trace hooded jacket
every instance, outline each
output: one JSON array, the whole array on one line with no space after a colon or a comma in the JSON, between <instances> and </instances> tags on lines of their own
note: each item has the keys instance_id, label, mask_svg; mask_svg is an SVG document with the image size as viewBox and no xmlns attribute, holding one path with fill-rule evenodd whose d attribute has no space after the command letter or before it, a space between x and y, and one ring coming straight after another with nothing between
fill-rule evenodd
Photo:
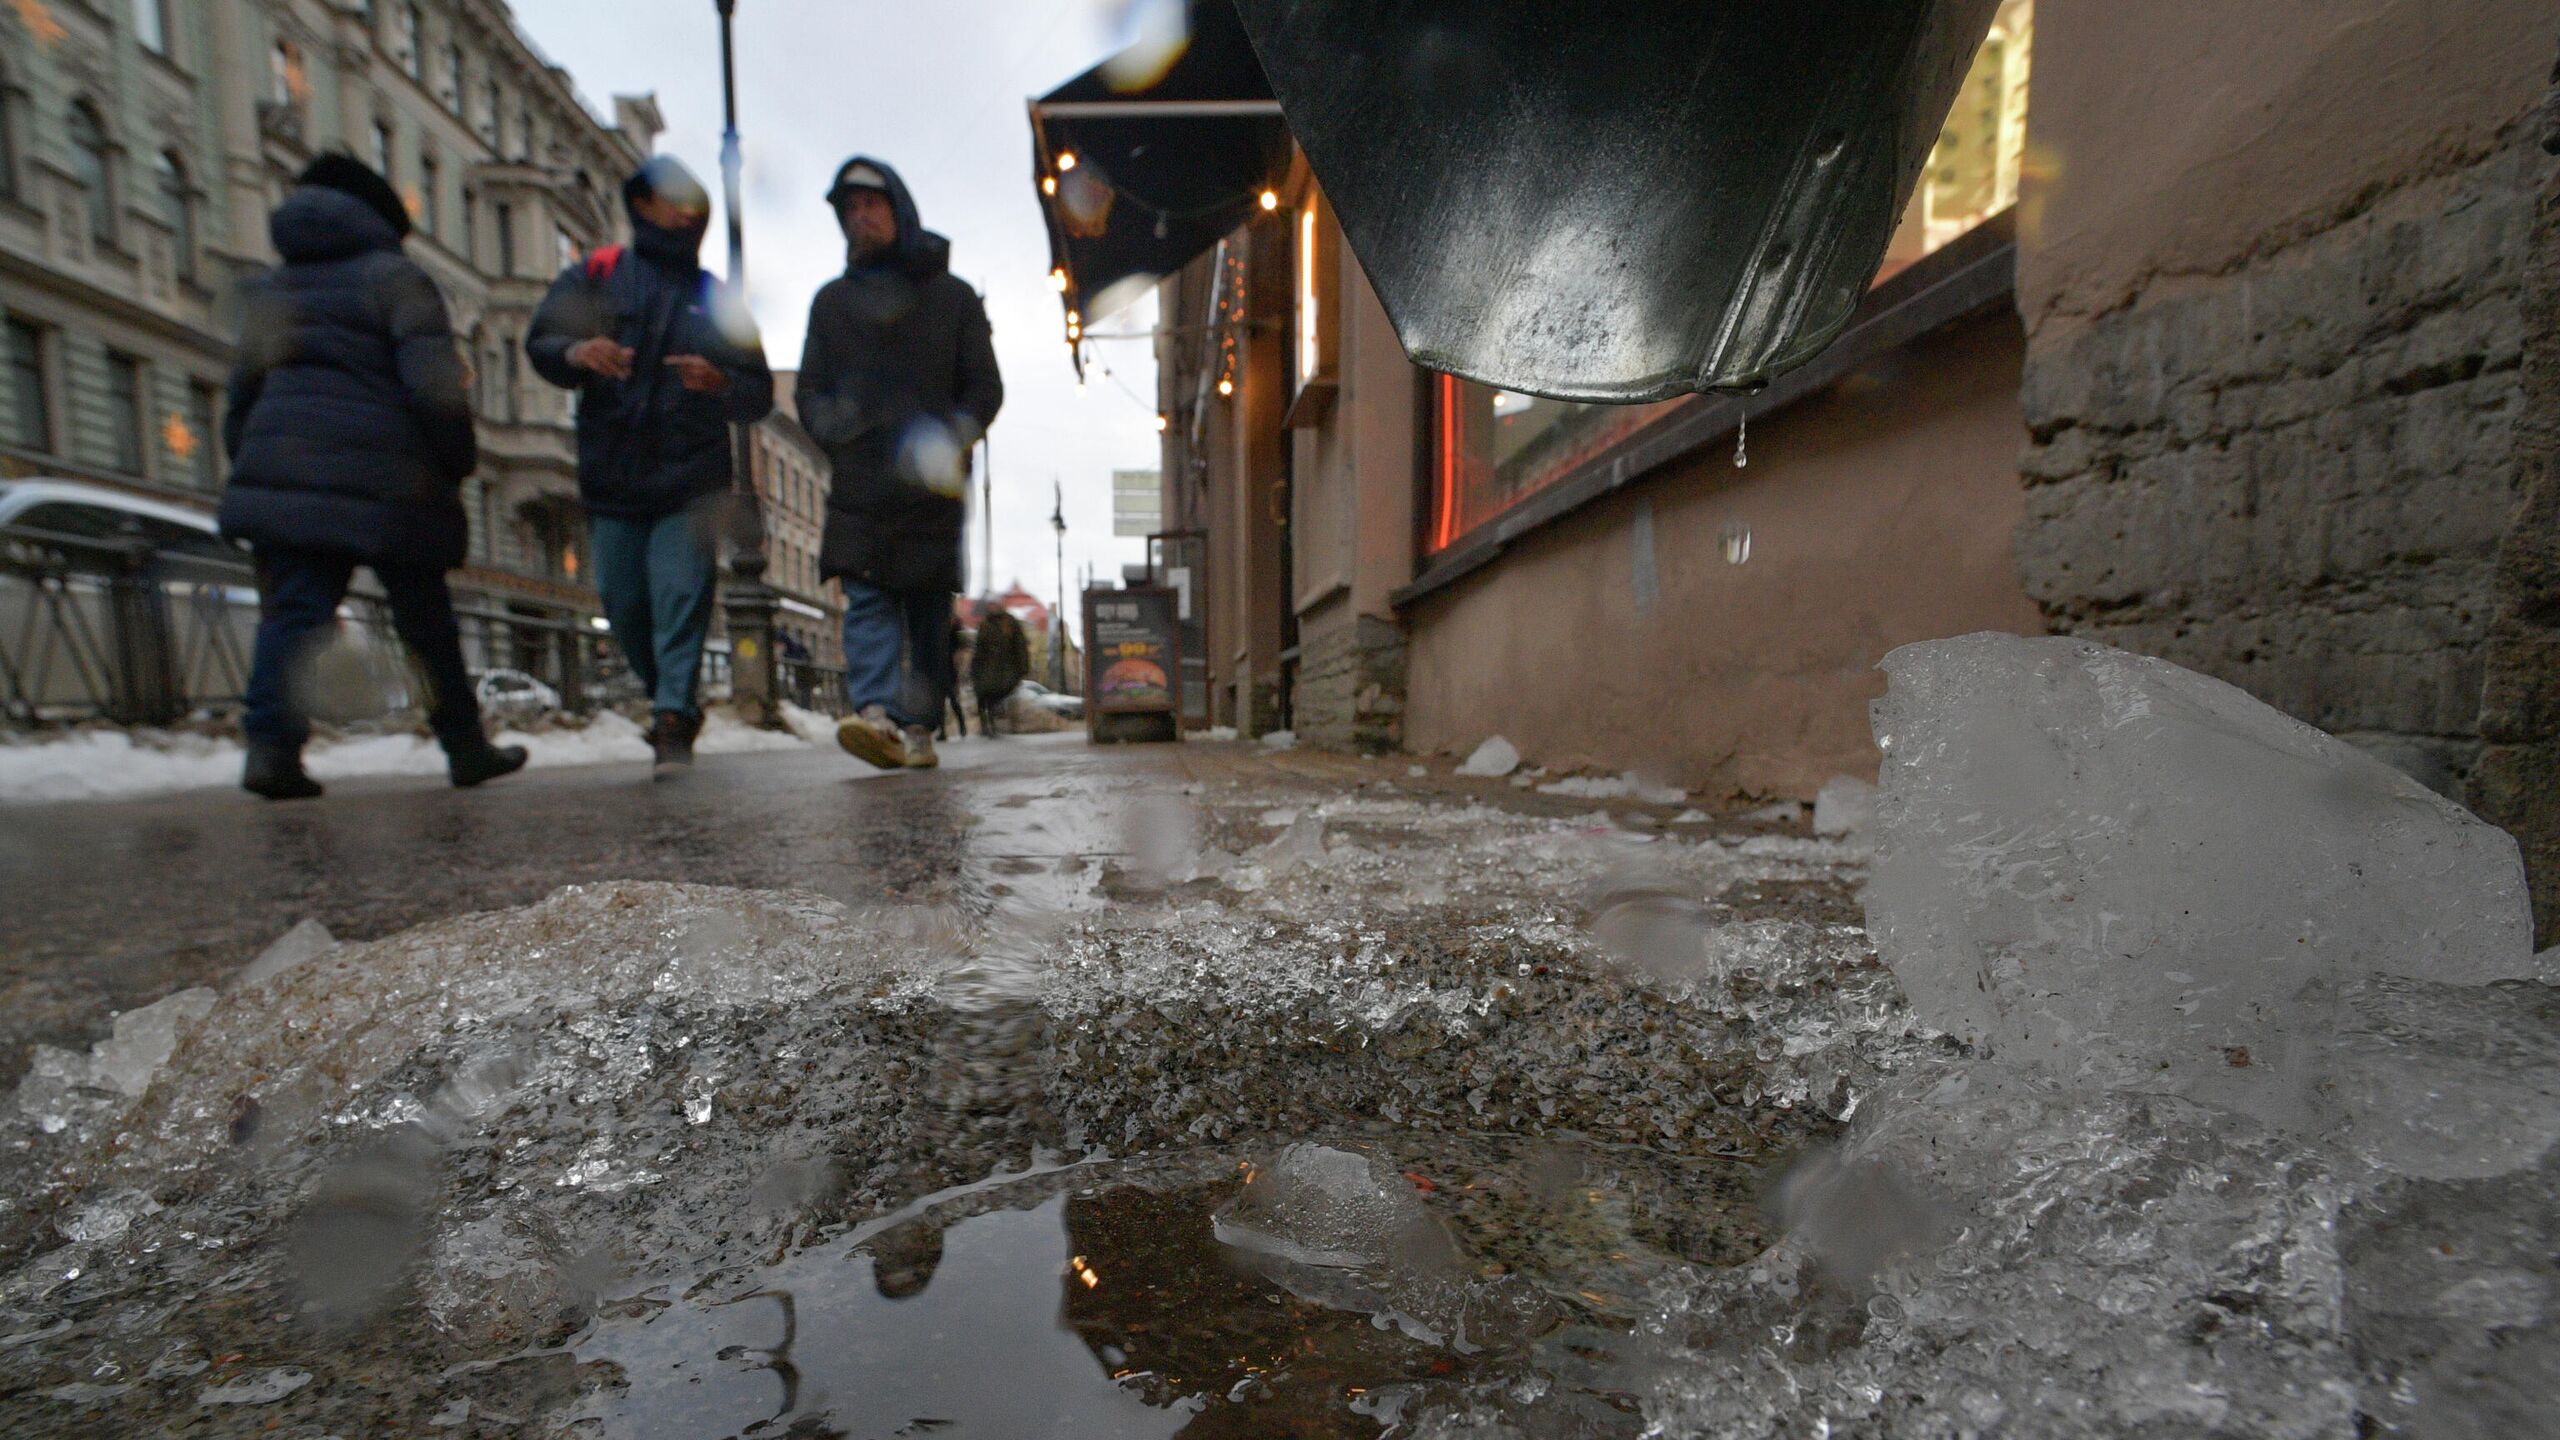
<instances>
[{"instance_id":1,"label":"hooded jacket","mask_svg":"<svg viewBox=\"0 0 2560 1440\"><path fill-rule=\"evenodd\" d=\"M892 167L866 157L854 158L878 170L898 221L898 242L882 255L850 258L846 272L822 288L813 302L798 382L798 418L829 455L832 475L821 553L821 572L893 591L959 591L965 588L962 558L968 452L998 414L1004 393L983 305L971 286L948 272L949 241L923 228L909 192Z\"/></svg>"},{"instance_id":2,"label":"hooded jacket","mask_svg":"<svg viewBox=\"0 0 2560 1440\"><path fill-rule=\"evenodd\" d=\"M249 542L351 553L366 562L452 568L468 553L468 525L457 491L478 462L466 374L443 298L426 272L401 253L401 233L363 201L339 189L305 185L292 191L270 220L271 237L284 263L243 286L244 334L229 386L223 441L233 469L218 512L223 533Z\"/></svg>"},{"instance_id":3,"label":"hooded jacket","mask_svg":"<svg viewBox=\"0 0 2560 1440\"><path fill-rule=\"evenodd\" d=\"M669 232L632 214L633 245L584 257L560 273L531 321L524 348L535 372L555 385L578 392L577 424L580 497L591 514L651 519L684 509L694 498L727 490L734 470L730 425L758 422L773 409L773 381L751 318L721 283L698 264L702 228ZM634 350L631 379L617 380L573 366L567 354L577 343L602 335ZM719 366L730 382L719 395L688 391L665 363L669 356L696 354ZM626 209L649 188L645 170L625 183Z\"/></svg>"}]
</instances>

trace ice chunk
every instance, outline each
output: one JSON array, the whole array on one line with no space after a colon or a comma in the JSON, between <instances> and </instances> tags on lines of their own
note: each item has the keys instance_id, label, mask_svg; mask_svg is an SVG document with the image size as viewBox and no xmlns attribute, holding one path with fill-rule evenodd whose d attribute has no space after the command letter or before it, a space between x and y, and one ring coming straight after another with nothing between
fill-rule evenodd
<instances>
[{"instance_id":1,"label":"ice chunk","mask_svg":"<svg viewBox=\"0 0 2560 1440\"><path fill-rule=\"evenodd\" d=\"M230 980L230 989L239 990L254 988L303 965L336 947L338 941L317 919L305 918L281 936Z\"/></svg>"},{"instance_id":2,"label":"ice chunk","mask_svg":"<svg viewBox=\"0 0 2560 1440\"><path fill-rule=\"evenodd\" d=\"M1877 788L1860 778L1837 775L1821 787L1815 802L1813 828L1817 835L1833 837L1853 836L1868 829L1872 821Z\"/></svg>"},{"instance_id":3,"label":"ice chunk","mask_svg":"<svg viewBox=\"0 0 2560 1440\"><path fill-rule=\"evenodd\" d=\"M2342 1033L2337 1044L2335 1092L2345 1118L2347 1145L2369 1160L2398 1173L2438 1179L2474 1179L2504 1174L2534 1165L2560 1141L2560 990L2530 982L2477 986L2439 984L2396 977L2376 977L2349 987L2342 1000Z\"/></svg>"},{"instance_id":4,"label":"ice chunk","mask_svg":"<svg viewBox=\"0 0 2560 1440\"><path fill-rule=\"evenodd\" d=\"M1309 814L1295 818L1280 835L1253 853L1255 858L1269 870L1277 871L1295 867L1321 864L1326 856L1322 818Z\"/></svg>"},{"instance_id":5,"label":"ice chunk","mask_svg":"<svg viewBox=\"0 0 2560 1440\"><path fill-rule=\"evenodd\" d=\"M1771 1209L1790 1240L1833 1276L1853 1288L1862 1288L1882 1268L1933 1247L1946 1237L1950 1218L1942 1204L1891 1166L1872 1158L1848 1159L1830 1150L1802 1157L1777 1183Z\"/></svg>"},{"instance_id":6,"label":"ice chunk","mask_svg":"<svg viewBox=\"0 0 2560 1440\"><path fill-rule=\"evenodd\" d=\"M1264 748L1274 751L1284 751L1294 748L1297 743L1297 737L1293 731L1285 730L1276 730L1262 735L1260 742Z\"/></svg>"},{"instance_id":7,"label":"ice chunk","mask_svg":"<svg viewBox=\"0 0 2560 1440\"><path fill-rule=\"evenodd\" d=\"M1634 799L1647 804L1668 806L1683 803L1687 797L1685 791L1653 783L1630 771L1614 777L1571 777L1536 787L1541 793L1591 799Z\"/></svg>"},{"instance_id":8,"label":"ice chunk","mask_svg":"<svg viewBox=\"0 0 2560 1440\"><path fill-rule=\"evenodd\" d=\"M1223 1243L1313 1266L1354 1267L1386 1264L1432 1223L1412 1185L1366 1154L1312 1143L1288 1145L1269 1165L1249 1169L1242 1192L1216 1216L1215 1232Z\"/></svg>"},{"instance_id":9,"label":"ice chunk","mask_svg":"<svg viewBox=\"0 0 2560 1440\"><path fill-rule=\"evenodd\" d=\"M1497 734L1484 741L1456 770L1459 775L1478 778L1499 778L1511 775L1520 766L1521 757L1517 749L1504 737Z\"/></svg>"},{"instance_id":10,"label":"ice chunk","mask_svg":"<svg viewBox=\"0 0 2560 1440\"><path fill-rule=\"evenodd\" d=\"M1901 648L1884 660L1891 686L1873 713L1885 757L1874 875L1865 899L1870 930L1920 1016L2004 1060L2084 1084L2174 1091L2299 1129L2314 1129L2338 1011L2318 996L2375 972L2473 984L2532 972L2523 871L2515 840L2366 755L2219 682L2166 663L2079 641L1981 634Z\"/></svg>"},{"instance_id":11,"label":"ice chunk","mask_svg":"<svg viewBox=\"0 0 2560 1440\"><path fill-rule=\"evenodd\" d=\"M247 1375L220 1385L201 1387L197 1402L202 1406L233 1405L261 1405L275 1402L307 1386L313 1377L307 1370L278 1368Z\"/></svg>"},{"instance_id":12,"label":"ice chunk","mask_svg":"<svg viewBox=\"0 0 2560 1440\"><path fill-rule=\"evenodd\" d=\"M110 1038L93 1047L91 1061L102 1088L112 1088L131 1098L140 1098L177 1048L179 1027L201 1021L212 1009L219 998L214 991L201 987L180 991L150 1005L117 1015Z\"/></svg>"}]
</instances>

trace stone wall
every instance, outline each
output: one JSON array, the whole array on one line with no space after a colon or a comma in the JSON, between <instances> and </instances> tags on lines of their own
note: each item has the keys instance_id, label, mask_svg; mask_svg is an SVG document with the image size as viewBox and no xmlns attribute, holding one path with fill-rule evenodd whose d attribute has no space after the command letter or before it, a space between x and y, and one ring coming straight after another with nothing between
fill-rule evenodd
<instances>
[{"instance_id":1,"label":"stone wall","mask_svg":"<svg viewBox=\"0 0 2560 1440\"><path fill-rule=\"evenodd\" d=\"M2485 816L2515 832L2524 850L2535 905L2538 946L2560 945L2560 169L2546 172L2524 278L2525 356L2514 448L2521 494L2498 557L2481 718L2484 751L2475 780L2475 803ZM2554 68L2554 83L2537 126L2542 149L2560 154L2560 68Z\"/></svg>"},{"instance_id":2,"label":"stone wall","mask_svg":"<svg viewBox=\"0 0 2560 1440\"><path fill-rule=\"evenodd\" d=\"M2449 794L2465 795L2480 754L2480 699L2496 552L2519 486L2514 443L2524 331L2523 263L2536 194L2550 165L2522 128L2483 157L2378 191L2338 222L2204 277L2187 276L2030 346L2021 403L2031 437L2023 468L2028 495L2016 542L2022 579L2052 627L2214 673L2320 727L2361 742Z\"/></svg>"},{"instance_id":3,"label":"stone wall","mask_svg":"<svg viewBox=\"0 0 2560 1440\"><path fill-rule=\"evenodd\" d=\"M1337 606L1322 620L1310 617L1302 627L1299 671L1294 692L1295 728L1301 740L1318 748L1378 753L1399 749L1402 745L1407 645L1403 630L1390 621Z\"/></svg>"}]
</instances>

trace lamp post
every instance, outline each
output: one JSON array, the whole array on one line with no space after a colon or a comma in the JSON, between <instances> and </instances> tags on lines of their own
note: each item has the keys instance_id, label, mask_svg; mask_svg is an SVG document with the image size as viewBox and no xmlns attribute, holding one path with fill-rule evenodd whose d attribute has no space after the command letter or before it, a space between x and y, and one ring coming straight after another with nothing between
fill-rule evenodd
<instances>
[{"instance_id":1,"label":"lamp post","mask_svg":"<svg viewBox=\"0 0 2560 1440\"><path fill-rule=\"evenodd\" d=\"M1063 486L1053 478L1053 492L1055 499L1052 521L1057 543L1058 605L1054 613L1050 648L1051 690L1062 695L1067 691L1065 656L1067 600L1066 575L1063 559L1063 539L1067 529L1063 514Z\"/></svg>"},{"instance_id":2,"label":"lamp post","mask_svg":"<svg viewBox=\"0 0 2560 1440\"><path fill-rule=\"evenodd\" d=\"M774 636L778 597L763 579L767 569L761 503L756 484L754 426L734 424L728 560L730 582L723 591L723 610L731 646L732 700L748 724L770 727L780 724ZM721 158L727 214L729 287L735 304L746 305L746 272L741 203L742 169L732 28L736 0L714 0L719 15L724 111L724 127Z\"/></svg>"}]
</instances>

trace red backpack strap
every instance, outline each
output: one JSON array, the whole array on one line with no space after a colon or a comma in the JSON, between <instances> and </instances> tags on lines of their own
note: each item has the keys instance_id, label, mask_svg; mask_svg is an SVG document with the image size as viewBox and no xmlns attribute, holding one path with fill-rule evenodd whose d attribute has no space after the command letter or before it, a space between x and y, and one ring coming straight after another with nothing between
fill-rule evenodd
<instances>
[{"instance_id":1,"label":"red backpack strap","mask_svg":"<svg viewBox=\"0 0 2560 1440\"><path fill-rule=\"evenodd\" d=\"M618 245L608 245L590 252L585 261L585 276L591 282L601 282L610 278L615 272L625 253L625 247Z\"/></svg>"}]
</instances>

